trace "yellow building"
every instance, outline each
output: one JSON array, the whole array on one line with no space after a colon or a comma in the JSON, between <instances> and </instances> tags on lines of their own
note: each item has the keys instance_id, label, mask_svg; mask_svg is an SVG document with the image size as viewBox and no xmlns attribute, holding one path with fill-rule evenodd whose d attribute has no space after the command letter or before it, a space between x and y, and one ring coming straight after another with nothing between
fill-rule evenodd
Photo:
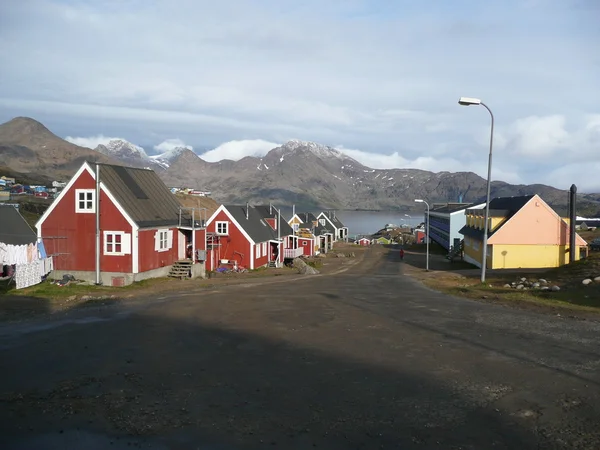
<instances>
[{"instance_id":1,"label":"yellow building","mask_svg":"<svg viewBox=\"0 0 600 450\"><path fill-rule=\"evenodd\" d=\"M487 268L492 269L525 268L551 268L569 263L569 225L551 207L536 194L527 196L494 198L490 203L488 229ZM464 235L464 260L481 268L485 213L485 209L466 209L466 224L459 232ZM587 247L587 243L577 234L575 258L580 259L581 249Z\"/></svg>"}]
</instances>

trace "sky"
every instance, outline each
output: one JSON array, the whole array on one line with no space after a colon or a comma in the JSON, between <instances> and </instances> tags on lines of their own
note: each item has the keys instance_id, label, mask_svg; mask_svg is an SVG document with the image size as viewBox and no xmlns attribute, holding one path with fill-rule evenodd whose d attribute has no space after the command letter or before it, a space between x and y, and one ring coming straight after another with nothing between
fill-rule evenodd
<instances>
[{"instance_id":1,"label":"sky","mask_svg":"<svg viewBox=\"0 0 600 450\"><path fill-rule=\"evenodd\" d=\"M456 101L462 96L481 98L495 115L492 179L515 183L542 183L565 189L575 182L581 192L600 192L600 26L600 3L596 0L326 0L221 0L8 0L0 2L0 122L24 115L40 121L61 137L92 147L111 138L122 138L143 147L148 154L160 153L178 145L188 146L209 161L263 154L290 139L313 141L337 148L371 168L416 168L434 171L473 171L486 178L490 135L490 115L483 106L461 107Z\"/></svg>"}]
</instances>

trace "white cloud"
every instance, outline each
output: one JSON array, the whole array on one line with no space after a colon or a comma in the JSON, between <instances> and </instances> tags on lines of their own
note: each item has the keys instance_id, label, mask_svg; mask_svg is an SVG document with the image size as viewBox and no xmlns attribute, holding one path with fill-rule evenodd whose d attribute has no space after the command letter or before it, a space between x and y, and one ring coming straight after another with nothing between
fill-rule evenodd
<instances>
[{"instance_id":1,"label":"white cloud","mask_svg":"<svg viewBox=\"0 0 600 450\"><path fill-rule=\"evenodd\" d=\"M187 149L193 150L192 146L188 145L180 139L176 138L172 139L168 139L153 147L156 151L160 153L164 153L175 148L180 147L189 148Z\"/></svg>"},{"instance_id":2,"label":"white cloud","mask_svg":"<svg viewBox=\"0 0 600 450\"><path fill-rule=\"evenodd\" d=\"M68 136L64 138L67 141L80 146L89 148L94 149L99 145L106 145L109 141L122 138L103 136L105 135L95 135L97 136L83 137L74 137Z\"/></svg>"},{"instance_id":3,"label":"white cloud","mask_svg":"<svg viewBox=\"0 0 600 450\"><path fill-rule=\"evenodd\" d=\"M493 174L529 183L546 180L549 173L562 168L565 155L585 158L589 168L600 161L600 92L596 88L600 73L594 44L600 36L590 2L577 3L554 0L507 0L503 2L474 2L465 21L464 10L437 1L424 14L420 8L407 7L400 2L369 2L362 0L323 2L315 0L266 2L187 0L65 2L53 1L1 3L0 58L8 69L0 72L0 122L19 114L33 116L64 136L89 136L79 144L93 147L107 139L96 134L128 136L133 143L156 143L157 152L177 144L168 136L176 136L189 147L208 148L224 143L204 155L212 160L262 154L289 136L325 143L342 143L357 160L374 167L413 167L437 171L472 170L485 177L490 118L479 108L460 108L455 102L460 95L480 96L496 113L496 129ZM246 136L259 137L269 144L249 144L256 141L232 141ZM136 30L123 40L122 30ZM164 23L178 23L177 27L164 28ZM564 170L555 176L572 176Z\"/></svg>"},{"instance_id":4,"label":"white cloud","mask_svg":"<svg viewBox=\"0 0 600 450\"><path fill-rule=\"evenodd\" d=\"M237 160L244 158L242 157L251 156L260 157L265 155L271 150L279 146L279 144L259 139L253 140L236 140L227 142L220 145L214 149L206 152L199 156L206 161L211 162L219 161L224 159Z\"/></svg>"}]
</instances>

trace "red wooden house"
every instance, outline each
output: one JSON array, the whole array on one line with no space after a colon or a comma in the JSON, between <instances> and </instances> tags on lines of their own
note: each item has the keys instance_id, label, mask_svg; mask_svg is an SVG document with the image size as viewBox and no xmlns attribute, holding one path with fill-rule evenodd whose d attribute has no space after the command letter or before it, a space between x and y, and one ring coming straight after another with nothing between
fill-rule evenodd
<instances>
[{"instance_id":1,"label":"red wooden house","mask_svg":"<svg viewBox=\"0 0 600 450\"><path fill-rule=\"evenodd\" d=\"M371 241L370 240L369 238L363 237L356 241L357 244L363 246L369 246Z\"/></svg>"},{"instance_id":2,"label":"red wooden house","mask_svg":"<svg viewBox=\"0 0 600 450\"><path fill-rule=\"evenodd\" d=\"M194 262L198 262L198 253L189 251L188 245L200 250L205 250L205 231L199 228L202 224L183 209L175 197L153 170L101 164L91 165L85 162L36 224L39 237L44 239L47 253L54 256L54 279L69 273L78 279L114 286L129 284L143 279L168 275L172 265L193 253ZM195 272L202 272L199 267L195 267Z\"/></svg>"},{"instance_id":3,"label":"red wooden house","mask_svg":"<svg viewBox=\"0 0 600 450\"><path fill-rule=\"evenodd\" d=\"M268 206L252 206L248 204L244 206L234 205L221 205L218 209L208 220L206 224L207 247L206 270L213 271L221 267L232 269L241 267L252 270L260 267L280 265L286 257L292 256L288 250L294 250L300 254L302 249L297 249L297 240L292 237L293 232L285 220L278 217L278 212L275 208Z\"/></svg>"}]
</instances>

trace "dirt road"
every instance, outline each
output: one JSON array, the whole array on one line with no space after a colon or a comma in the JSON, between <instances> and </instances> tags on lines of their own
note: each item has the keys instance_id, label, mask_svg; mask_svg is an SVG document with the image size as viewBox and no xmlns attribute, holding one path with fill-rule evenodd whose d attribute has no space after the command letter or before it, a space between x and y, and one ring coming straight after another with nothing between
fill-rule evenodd
<instances>
[{"instance_id":1,"label":"dirt road","mask_svg":"<svg viewBox=\"0 0 600 450\"><path fill-rule=\"evenodd\" d=\"M78 311L58 316L0 327L0 449L112 448L195 449L372 449L377 448L434 449L589 449L600 448L600 323L556 317L449 297L429 290L403 275L397 252L371 248L362 263L336 275L266 281L174 295L162 294L146 300Z\"/></svg>"}]
</instances>

